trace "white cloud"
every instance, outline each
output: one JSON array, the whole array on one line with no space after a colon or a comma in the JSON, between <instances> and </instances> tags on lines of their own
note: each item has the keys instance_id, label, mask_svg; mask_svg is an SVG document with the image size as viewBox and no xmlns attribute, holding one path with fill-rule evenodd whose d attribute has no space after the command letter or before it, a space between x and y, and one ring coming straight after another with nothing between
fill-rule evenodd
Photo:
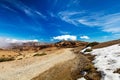
<instances>
[{"instance_id":1,"label":"white cloud","mask_svg":"<svg viewBox=\"0 0 120 80\"><path fill-rule=\"evenodd\" d=\"M80 36L81 39L91 39L87 36Z\"/></svg>"},{"instance_id":2,"label":"white cloud","mask_svg":"<svg viewBox=\"0 0 120 80\"><path fill-rule=\"evenodd\" d=\"M4 48L10 46L11 43L19 43L32 42L38 42L38 40L37 39L31 40L21 40L8 38L0 37L0 48Z\"/></svg>"},{"instance_id":3,"label":"white cloud","mask_svg":"<svg viewBox=\"0 0 120 80\"><path fill-rule=\"evenodd\" d=\"M72 41L77 40L77 36L69 35L63 35L59 36L53 37L54 40L74 40Z\"/></svg>"}]
</instances>

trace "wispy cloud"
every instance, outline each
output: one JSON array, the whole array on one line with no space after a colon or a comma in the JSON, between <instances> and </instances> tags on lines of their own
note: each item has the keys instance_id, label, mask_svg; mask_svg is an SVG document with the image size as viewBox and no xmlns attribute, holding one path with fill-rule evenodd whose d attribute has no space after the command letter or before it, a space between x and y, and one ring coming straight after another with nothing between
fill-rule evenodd
<instances>
[{"instance_id":1,"label":"wispy cloud","mask_svg":"<svg viewBox=\"0 0 120 80\"><path fill-rule=\"evenodd\" d=\"M65 35L70 34L70 32L61 30L57 30L60 31L58 32Z\"/></svg>"},{"instance_id":2,"label":"wispy cloud","mask_svg":"<svg viewBox=\"0 0 120 80\"><path fill-rule=\"evenodd\" d=\"M21 12L25 14L27 17L31 18L32 24L33 22L35 26L33 27L26 27L29 28L35 31L43 31L44 29L40 26L42 26L39 20L39 18L46 20L48 18L46 16L39 11L35 9L33 9L22 2L23 1L17 0L4 0L12 6L13 7L9 7L9 5L3 4L3 6L1 6L9 10L17 12L15 13L19 15L20 12L21 14ZM29 26L31 26L30 23L29 23L25 21L23 16L16 16L19 17L18 20L20 23L23 23Z\"/></svg>"},{"instance_id":3,"label":"wispy cloud","mask_svg":"<svg viewBox=\"0 0 120 80\"><path fill-rule=\"evenodd\" d=\"M29 7L20 1L18 0L4 0L7 2L11 4L13 4L11 5L22 11L27 15L31 17L36 17L36 15L41 17L41 18L45 19L46 16L44 15L40 12L36 10ZM12 10L12 8L7 7L9 6L4 6L4 7Z\"/></svg>"},{"instance_id":4,"label":"wispy cloud","mask_svg":"<svg viewBox=\"0 0 120 80\"><path fill-rule=\"evenodd\" d=\"M85 19L79 19L78 22L84 25L90 26L90 27L94 26L98 26L100 24L96 22L91 22L93 21L89 22Z\"/></svg>"},{"instance_id":5,"label":"wispy cloud","mask_svg":"<svg viewBox=\"0 0 120 80\"><path fill-rule=\"evenodd\" d=\"M17 11L11 8L11 7L4 4L0 4L1 7L13 12L15 12Z\"/></svg>"},{"instance_id":6,"label":"wispy cloud","mask_svg":"<svg viewBox=\"0 0 120 80\"><path fill-rule=\"evenodd\" d=\"M35 11L35 13L42 17L44 19L48 18L40 12L39 11Z\"/></svg>"},{"instance_id":7,"label":"wispy cloud","mask_svg":"<svg viewBox=\"0 0 120 80\"><path fill-rule=\"evenodd\" d=\"M113 33L115 34L107 35L100 37L101 40L102 38L101 42L107 41L120 39L119 35L120 37L120 33Z\"/></svg>"},{"instance_id":8,"label":"wispy cloud","mask_svg":"<svg viewBox=\"0 0 120 80\"><path fill-rule=\"evenodd\" d=\"M94 14L83 11L81 12L77 11L79 12L75 11L61 11L63 12L59 12L58 14L61 19L62 20L71 24L76 25L74 26L79 26L81 24L85 25L89 27L99 27L102 31L107 32L116 33L120 33L120 13L107 14L101 13L97 13L96 11L96 15L94 11ZM87 15L84 14L88 13L87 14Z\"/></svg>"},{"instance_id":9,"label":"wispy cloud","mask_svg":"<svg viewBox=\"0 0 120 80\"><path fill-rule=\"evenodd\" d=\"M48 12L51 18L52 17L57 17L56 14L55 14L52 12Z\"/></svg>"},{"instance_id":10,"label":"wispy cloud","mask_svg":"<svg viewBox=\"0 0 120 80\"><path fill-rule=\"evenodd\" d=\"M75 11L61 11L63 12L59 12L58 15L61 19L62 20L69 23L77 26L78 24L78 20L77 22L78 19L76 18L79 18L75 16L78 16L84 13L84 11L79 12Z\"/></svg>"},{"instance_id":11,"label":"wispy cloud","mask_svg":"<svg viewBox=\"0 0 120 80\"><path fill-rule=\"evenodd\" d=\"M91 18L95 15L89 16L85 17L87 18L81 19L78 20L80 23L85 25L94 27L95 26L99 26L102 30L102 31L116 33L120 32L120 13L113 13L115 14L101 15L97 18L95 19Z\"/></svg>"},{"instance_id":12,"label":"wispy cloud","mask_svg":"<svg viewBox=\"0 0 120 80\"><path fill-rule=\"evenodd\" d=\"M69 35L63 35L59 36L53 37L53 40L74 40L72 41L77 40L77 36Z\"/></svg>"}]
</instances>

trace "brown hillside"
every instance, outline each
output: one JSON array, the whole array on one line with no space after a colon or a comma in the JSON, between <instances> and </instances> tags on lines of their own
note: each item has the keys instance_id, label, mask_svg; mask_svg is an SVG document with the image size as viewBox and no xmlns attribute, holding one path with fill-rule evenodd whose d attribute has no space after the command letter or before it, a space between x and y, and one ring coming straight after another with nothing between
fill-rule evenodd
<instances>
[{"instance_id":1,"label":"brown hillside","mask_svg":"<svg viewBox=\"0 0 120 80\"><path fill-rule=\"evenodd\" d=\"M99 48L110 46L116 44L120 44L120 38L119 40L115 40L106 42L100 43L97 45L93 46L94 49Z\"/></svg>"}]
</instances>

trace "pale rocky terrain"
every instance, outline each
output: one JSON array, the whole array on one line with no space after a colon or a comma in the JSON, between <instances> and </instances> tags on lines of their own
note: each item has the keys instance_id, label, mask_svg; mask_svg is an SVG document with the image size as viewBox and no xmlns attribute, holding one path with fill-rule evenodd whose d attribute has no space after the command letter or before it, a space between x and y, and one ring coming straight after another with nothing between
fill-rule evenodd
<instances>
[{"instance_id":1,"label":"pale rocky terrain","mask_svg":"<svg viewBox=\"0 0 120 80\"><path fill-rule=\"evenodd\" d=\"M41 73L51 68L55 65L59 63L67 61L72 59L75 58L75 55L72 51L71 53L71 49L59 49L61 50L56 50L56 52L40 57L39 56L33 57L27 59L17 60L9 62L4 62L0 63L0 73L3 73L0 76L0 80L30 80Z\"/></svg>"}]
</instances>

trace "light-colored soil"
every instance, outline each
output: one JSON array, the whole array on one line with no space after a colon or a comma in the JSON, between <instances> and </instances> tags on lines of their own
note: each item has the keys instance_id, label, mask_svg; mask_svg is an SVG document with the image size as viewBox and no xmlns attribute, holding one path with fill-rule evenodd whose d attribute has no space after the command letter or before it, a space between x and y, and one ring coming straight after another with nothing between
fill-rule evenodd
<instances>
[{"instance_id":1,"label":"light-colored soil","mask_svg":"<svg viewBox=\"0 0 120 80\"><path fill-rule=\"evenodd\" d=\"M43 53L47 54L58 53L58 51L59 49L55 47L49 47L51 48L47 48L39 50L37 52L33 50L23 51L7 50L2 50L1 48L0 53L0 59L3 58L14 58L16 60L24 59L32 57L36 54L43 54Z\"/></svg>"},{"instance_id":2,"label":"light-colored soil","mask_svg":"<svg viewBox=\"0 0 120 80\"><path fill-rule=\"evenodd\" d=\"M86 78L86 80L100 80L101 76L100 73L98 73L89 59L85 56L81 54L75 54L77 55L76 57L72 59L58 64L46 71L33 78L32 80L76 80L82 77ZM86 75L82 73L85 72L86 72Z\"/></svg>"},{"instance_id":3,"label":"light-colored soil","mask_svg":"<svg viewBox=\"0 0 120 80\"><path fill-rule=\"evenodd\" d=\"M75 80L77 79L73 79L72 71L73 73L77 67L76 61L77 63L78 61L77 57L76 59L75 57L74 59L60 63L58 64L46 71L41 74L40 74L32 79L33 80Z\"/></svg>"},{"instance_id":4,"label":"light-colored soil","mask_svg":"<svg viewBox=\"0 0 120 80\"><path fill-rule=\"evenodd\" d=\"M0 80L30 80L36 76L37 76L41 73L42 73L47 70L53 67L55 66L53 65L59 64L59 63L67 61L72 59L75 58L75 54L72 52L70 48L68 49L60 49L55 51L54 53L45 55L46 56L41 56L31 57L27 59L17 60L9 62L4 62L0 63Z\"/></svg>"},{"instance_id":5,"label":"light-colored soil","mask_svg":"<svg viewBox=\"0 0 120 80\"><path fill-rule=\"evenodd\" d=\"M18 55L18 53L12 51L6 50L0 50L0 58L3 57L14 57Z\"/></svg>"}]
</instances>

